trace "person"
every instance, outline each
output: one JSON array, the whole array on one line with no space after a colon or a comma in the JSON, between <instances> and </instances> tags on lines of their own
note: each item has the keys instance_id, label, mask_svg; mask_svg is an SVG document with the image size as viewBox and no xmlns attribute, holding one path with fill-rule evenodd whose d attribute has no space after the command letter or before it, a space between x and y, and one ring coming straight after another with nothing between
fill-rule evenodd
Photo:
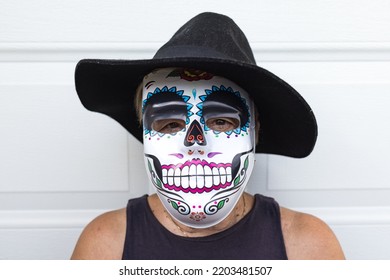
<instances>
[{"instance_id":1,"label":"person","mask_svg":"<svg viewBox=\"0 0 390 280\"><path fill-rule=\"evenodd\" d=\"M307 157L314 148L317 136L317 124L312 110L303 98L288 84L270 72L256 65L252 51L244 34L231 18L223 15L207 12L196 16L182 26L165 45L160 48L151 60L81 60L76 67L75 79L77 92L82 103L89 110L106 114L120 123L135 137L143 143L146 171L156 193L130 199L126 208L102 214L86 226L79 238L71 259L344 259L343 251L335 235L326 223L311 215L282 207L272 198L259 194L252 195L245 192L248 181L255 165L255 153L274 154L297 158Z\"/></svg>"}]
</instances>

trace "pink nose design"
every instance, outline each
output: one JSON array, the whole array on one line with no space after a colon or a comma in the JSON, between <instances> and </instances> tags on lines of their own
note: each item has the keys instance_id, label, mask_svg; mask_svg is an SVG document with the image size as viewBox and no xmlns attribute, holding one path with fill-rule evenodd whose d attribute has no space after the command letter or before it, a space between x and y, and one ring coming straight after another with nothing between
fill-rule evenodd
<instances>
[{"instance_id":1,"label":"pink nose design","mask_svg":"<svg viewBox=\"0 0 390 280\"><path fill-rule=\"evenodd\" d=\"M184 141L184 145L188 147L194 145L195 143L201 146L205 146L206 145L206 141L204 137L204 133L201 127L201 126L197 120L194 120L190 125Z\"/></svg>"}]
</instances>

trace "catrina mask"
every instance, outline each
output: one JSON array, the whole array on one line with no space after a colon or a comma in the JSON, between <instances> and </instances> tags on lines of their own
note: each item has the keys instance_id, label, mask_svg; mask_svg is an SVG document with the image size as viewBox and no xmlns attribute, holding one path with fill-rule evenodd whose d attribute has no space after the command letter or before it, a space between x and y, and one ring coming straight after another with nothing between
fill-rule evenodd
<instances>
[{"instance_id":1,"label":"catrina mask","mask_svg":"<svg viewBox=\"0 0 390 280\"><path fill-rule=\"evenodd\" d=\"M144 150L147 173L159 197L169 214L183 224L196 228L206 228L221 222L234 208L245 188L253 168L254 162L255 133L254 106L247 93L241 88L230 80L204 72L196 70L169 68L163 68L146 75L143 81L142 107L144 136Z\"/></svg>"}]
</instances>

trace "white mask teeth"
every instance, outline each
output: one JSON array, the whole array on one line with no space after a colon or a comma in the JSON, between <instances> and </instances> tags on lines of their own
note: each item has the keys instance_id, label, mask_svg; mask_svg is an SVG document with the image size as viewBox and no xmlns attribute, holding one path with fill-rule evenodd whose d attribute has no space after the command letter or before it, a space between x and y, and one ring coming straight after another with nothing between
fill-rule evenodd
<instances>
[{"instance_id":1,"label":"white mask teeth","mask_svg":"<svg viewBox=\"0 0 390 280\"><path fill-rule=\"evenodd\" d=\"M204 176L205 174L204 179L205 177L204 183L206 188L211 188L213 185L212 171L210 167L207 165L205 166L204 167Z\"/></svg>"},{"instance_id":2,"label":"white mask teeth","mask_svg":"<svg viewBox=\"0 0 390 280\"><path fill-rule=\"evenodd\" d=\"M202 187L204 187L205 183L204 173L203 166L201 165L197 165L197 171L196 175L198 176L196 176L197 182L197 186Z\"/></svg>"},{"instance_id":3,"label":"white mask teeth","mask_svg":"<svg viewBox=\"0 0 390 280\"><path fill-rule=\"evenodd\" d=\"M220 184L220 180L218 168L217 167L213 167L212 169L213 177L213 183L214 185L218 185Z\"/></svg>"},{"instance_id":4,"label":"white mask teeth","mask_svg":"<svg viewBox=\"0 0 390 280\"><path fill-rule=\"evenodd\" d=\"M173 185L174 181L173 174L174 176L174 169L172 168L171 167L168 171L168 177L167 175L168 183L169 185Z\"/></svg>"},{"instance_id":5,"label":"white mask teeth","mask_svg":"<svg viewBox=\"0 0 390 280\"><path fill-rule=\"evenodd\" d=\"M207 176L205 176L205 187L207 188L211 188L213 185L213 180L211 175Z\"/></svg>"},{"instance_id":6,"label":"white mask teeth","mask_svg":"<svg viewBox=\"0 0 390 280\"><path fill-rule=\"evenodd\" d=\"M181 184L182 188L187 189L189 186L189 166L184 166L182 170L181 171L182 178L181 179Z\"/></svg>"},{"instance_id":7,"label":"white mask teeth","mask_svg":"<svg viewBox=\"0 0 390 280\"><path fill-rule=\"evenodd\" d=\"M194 164L193 163L190 167L189 173L191 174L190 179L189 177L190 184L190 188L195 189L197 186L196 180L196 176L192 176L195 174L196 174L196 165Z\"/></svg>"},{"instance_id":8,"label":"white mask teeth","mask_svg":"<svg viewBox=\"0 0 390 280\"><path fill-rule=\"evenodd\" d=\"M182 171L181 174L183 176L189 176L189 165L188 167L187 165L183 167L181 171Z\"/></svg>"},{"instance_id":9,"label":"white mask teeth","mask_svg":"<svg viewBox=\"0 0 390 280\"><path fill-rule=\"evenodd\" d=\"M225 168L221 167L219 169L221 184L225 184L226 182L226 172Z\"/></svg>"},{"instance_id":10,"label":"white mask teeth","mask_svg":"<svg viewBox=\"0 0 390 280\"><path fill-rule=\"evenodd\" d=\"M176 186L180 186L181 184L180 176L181 174L180 168L176 168L174 174L174 183Z\"/></svg>"},{"instance_id":11,"label":"white mask teeth","mask_svg":"<svg viewBox=\"0 0 390 280\"><path fill-rule=\"evenodd\" d=\"M210 166L206 165L205 167L204 165L204 174L207 176L212 175L212 172Z\"/></svg>"},{"instance_id":12,"label":"white mask teeth","mask_svg":"<svg viewBox=\"0 0 390 280\"><path fill-rule=\"evenodd\" d=\"M190 189L203 188L211 188L214 186L226 185L230 185L232 180L232 176L231 172L232 168L230 166L224 167L223 166L210 168L212 167L206 165L202 166L202 164L191 164L190 166L186 165L182 169L173 167L168 169L162 169L162 180L164 184L173 187L185 189L192 188Z\"/></svg>"},{"instance_id":13,"label":"white mask teeth","mask_svg":"<svg viewBox=\"0 0 390 280\"><path fill-rule=\"evenodd\" d=\"M226 170L226 180L229 182L233 181L232 180L232 169L231 167L227 167Z\"/></svg>"},{"instance_id":14,"label":"white mask teeth","mask_svg":"<svg viewBox=\"0 0 390 280\"><path fill-rule=\"evenodd\" d=\"M181 179L181 184L182 188L187 189L189 186L189 177L187 176L183 176Z\"/></svg>"},{"instance_id":15,"label":"white mask teeth","mask_svg":"<svg viewBox=\"0 0 390 280\"><path fill-rule=\"evenodd\" d=\"M163 183L165 184L169 183L167 181L168 170L166 169L162 169L162 175Z\"/></svg>"}]
</instances>

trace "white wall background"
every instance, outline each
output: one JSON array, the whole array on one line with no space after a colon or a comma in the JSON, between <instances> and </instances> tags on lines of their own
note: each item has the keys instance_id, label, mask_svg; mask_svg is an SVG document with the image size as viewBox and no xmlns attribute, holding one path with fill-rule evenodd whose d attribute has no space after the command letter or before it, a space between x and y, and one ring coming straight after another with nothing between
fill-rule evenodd
<instances>
[{"instance_id":1,"label":"white wall background","mask_svg":"<svg viewBox=\"0 0 390 280\"><path fill-rule=\"evenodd\" d=\"M149 58L188 19L203 11L213 11L227 14L235 20L248 36L259 64L285 79L299 91L311 105L317 117L319 126L319 138L315 151L308 159L298 160L275 156L258 156L256 168L249 191L273 196L284 206L312 213L328 222L337 235L349 259L390 259L390 29L390 2L386 0L302 0L198 1L52 0L0 0L0 259L68 259L79 234L88 221L103 211L124 207L128 198L140 195L149 191L143 167L141 146L117 124L105 116L86 111L79 102L74 89L73 73L76 62L82 58L124 58L128 59Z\"/></svg>"}]
</instances>

